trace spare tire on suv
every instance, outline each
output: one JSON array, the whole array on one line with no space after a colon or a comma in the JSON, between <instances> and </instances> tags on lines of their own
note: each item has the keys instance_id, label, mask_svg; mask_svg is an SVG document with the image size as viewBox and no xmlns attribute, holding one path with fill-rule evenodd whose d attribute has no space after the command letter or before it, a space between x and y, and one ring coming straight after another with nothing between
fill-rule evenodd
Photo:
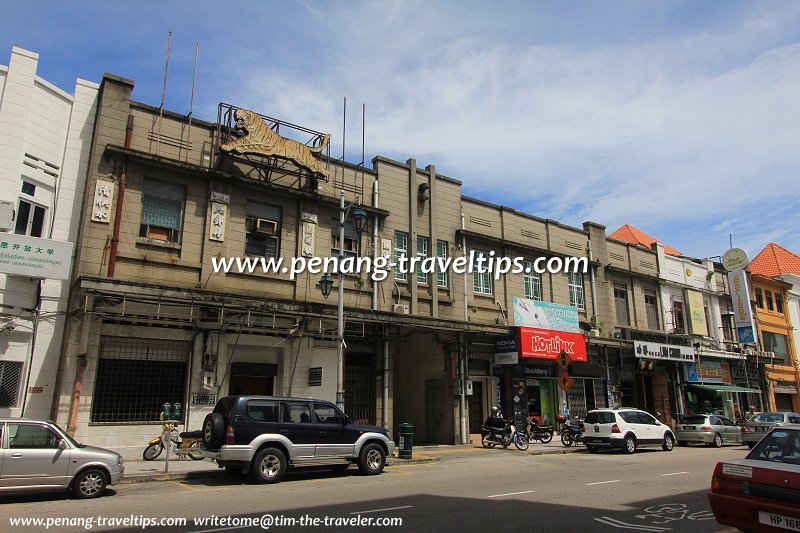
<instances>
[{"instance_id":1,"label":"spare tire on suv","mask_svg":"<svg viewBox=\"0 0 800 533\"><path fill-rule=\"evenodd\" d=\"M202 440L205 448L211 450L219 449L225 440L226 430L224 419L221 413L213 412L205 417L202 428Z\"/></svg>"}]
</instances>

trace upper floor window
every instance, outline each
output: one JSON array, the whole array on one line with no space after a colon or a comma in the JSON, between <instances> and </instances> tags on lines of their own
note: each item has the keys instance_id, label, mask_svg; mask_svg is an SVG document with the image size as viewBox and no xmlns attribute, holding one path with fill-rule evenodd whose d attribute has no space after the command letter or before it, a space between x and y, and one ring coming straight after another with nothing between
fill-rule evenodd
<instances>
[{"instance_id":1,"label":"upper floor window","mask_svg":"<svg viewBox=\"0 0 800 533\"><path fill-rule=\"evenodd\" d=\"M251 256L260 256L278 258L280 249L279 242L282 214L280 207L248 200L245 225L246 234L245 241L245 254Z\"/></svg>"},{"instance_id":2,"label":"upper floor window","mask_svg":"<svg viewBox=\"0 0 800 533\"><path fill-rule=\"evenodd\" d=\"M764 304L762 290L762 289L757 287L755 288L754 289L754 293L757 307L762 309L764 308Z\"/></svg>"},{"instance_id":3,"label":"upper floor window","mask_svg":"<svg viewBox=\"0 0 800 533\"><path fill-rule=\"evenodd\" d=\"M583 273L576 273L568 272L569 297L570 305L575 307L580 310L585 310L584 296Z\"/></svg>"},{"instance_id":4,"label":"upper floor window","mask_svg":"<svg viewBox=\"0 0 800 533\"><path fill-rule=\"evenodd\" d=\"M542 301L542 290L541 273L534 271L534 263L526 261L523 265L525 270L523 276L525 298Z\"/></svg>"},{"instance_id":5,"label":"upper floor window","mask_svg":"<svg viewBox=\"0 0 800 533\"><path fill-rule=\"evenodd\" d=\"M408 234L400 231L395 231L394 246L394 262L396 266L394 275L395 279L405 281L407 278L406 272L402 271L399 267L400 262L400 258L407 256L408 240Z\"/></svg>"},{"instance_id":6,"label":"upper floor window","mask_svg":"<svg viewBox=\"0 0 800 533\"><path fill-rule=\"evenodd\" d=\"M360 245L357 232L352 221L346 221L344 229L344 249L343 253L344 257L357 257L360 251ZM331 256L335 257L339 255L340 245L339 247L340 231L340 222L338 218L333 218L331 223L332 233L332 239Z\"/></svg>"},{"instance_id":7,"label":"upper floor window","mask_svg":"<svg viewBox=\"0 0 800 533\"><path fill-rule=\"evenodd\" d=\"M772 311L774 311L773 296L772 292L766 289L765 293L766 299L765 297L766 302L767 310Z\"/></svg>"},{"instance_id":8,"label":"upper floor window","mask_svg":"<svg viewBox=\"0 0 800 533\"><path fill-rule=\"evenodd\" d=\"M488 263L489 255L487 252L475 250L474 258L475 262L473 265L473 287L474 293L490 295L492 294L492 282L491 275L488 269ZM480 258L484 258L482 263L477 262Z\"/></svg>"},{"instance_id":9,"label":"upper floor window","mask_svg":"<svg viewBox=\"0 0 800 533\"><path fill-rule=\"evenodd\" d=\"M180 242L185 198L185 187L175 184L145 178L142 187L142 206L139 237L168 242Z\"/></svg>"},{"instance_id":10,"label":"upper floor window","mask_svg":"<svg viewBox=\"0 0 800 533\"><path fill-rule=\"evenodd\" d=\"M428 258L428 243L429 241L427 237L417 236L417 256L419 260L418 264L416 266L416 270L417 282L419 283L428 284L428 274L423 271L422 261Z\"/></svg>"},{"instance_id":11,"label":"upper floor window","mask_svg":"<svg viewBox=\"0 0 800 533\"><path fill-rule=\"evenodd\" d=\"M685 324L683 303L679 301L673 301L673 327L675 332L680 333L685 333Z\"/></svg>"},{"instance_id":12,"label":"upper floor window","mask_svg":"<svg viewBox=\"0 0 800 533\"><path fill-rule=\"evenodd\" d=\"M615 283L614 286L614 294L617 322L620 324L629 324L628 299L627 288L625 284Z\"/></svg>"},{"instance_id":13,"label":"upper floor window","mask_svg":"<svg viewBox=\"0 0 800 533\"><path fill-rule=\"evenodd\" d=\"M15 234L32 236L33 237L42 237L44 233L47 207L35 201L37 186L27 181L23 181L16 213L15 230Z\"/></svg>"},{"instance_id":14,"label":"upper floor window","mask_svg":"<svg viewBox=\"0 0 800 533\"><path fill-rule=\"evenodd\" d=\"M437 257L442 259L441 263L444 264L448 256L448 245L447 241L437 240ZM446 270L437 268L437 286L445 288L448 286L448 276Z\"/></svg>"},{"instance_id":15,"label":"upper floor window","mask_svg":"<svg viewBox=\"0 0 800 533\"><path fill-rule=\"evenodd\" d=\"M782 295L780 292L776 292L775 295L775 303L776 311L781 314L785 313L784 312L784 308Z\"/></svg>"},{"instance_id":16,"label":"upper floor window","mask_svg":"<svg viewBox=\"0 0 800 533\"><path fill-rule=\"evenodd\" d=\"M649 329L659 329L658 308L658 304L656 292L654 290L646 289L645 288L644 293L645 308L647 317L647 324Z\"/></svg>"}]
</instances>

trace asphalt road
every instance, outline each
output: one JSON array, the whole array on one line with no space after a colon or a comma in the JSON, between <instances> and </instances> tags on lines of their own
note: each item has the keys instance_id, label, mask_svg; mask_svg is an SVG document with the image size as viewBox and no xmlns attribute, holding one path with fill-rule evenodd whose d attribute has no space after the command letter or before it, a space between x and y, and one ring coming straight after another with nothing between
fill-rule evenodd
<instances>
[{"instance_id":1,"label":"asphalt road","mask_svg":"<svg viewBox=\"0 0 800 533\"><path fill-rule=\"evenodd\" d=\"M743 457L748 449L738 446L715 449L702 447L676 448L671 452L643 449L632 455L611 452L534 456L512 450L473 450L445 455L440 462L390 467L381 476L363 476L353 469L342 475L320 469L291 472L277 485L258 485L228 477L180 482L153 482L117 486L99 500L77 500L60 493L20 496L0 495L0 530L43 531L47 524L30 525L12 524L11 519L51 519L49 532L124 530L142 531L146 521L173 518L187 519L187 524L179 527L147 526L145 531L184 531L188 532L245 531L474 531L646 531L654 533L727 530L712 519L706 496L716 461ZM380 527L369 520L400 519L403 524ZM99 523L99 518L129 520L115 527Z\"/></svg>"}]
</instances>

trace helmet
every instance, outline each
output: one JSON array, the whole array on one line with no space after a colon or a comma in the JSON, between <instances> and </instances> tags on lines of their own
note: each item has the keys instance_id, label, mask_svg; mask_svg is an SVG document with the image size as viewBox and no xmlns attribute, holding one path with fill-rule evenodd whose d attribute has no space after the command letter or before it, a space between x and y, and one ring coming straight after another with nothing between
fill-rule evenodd
<instances>
[{"instance_id":1,"label":"helmet","mask_svg":"<svg viewBox=\"0 0 800 533\"><path fill-rule=\"evenodd\" d=\"M497 414L499 410L497 406L494 406L491 408L492 414Z\"/></svg>"}]
</instances>

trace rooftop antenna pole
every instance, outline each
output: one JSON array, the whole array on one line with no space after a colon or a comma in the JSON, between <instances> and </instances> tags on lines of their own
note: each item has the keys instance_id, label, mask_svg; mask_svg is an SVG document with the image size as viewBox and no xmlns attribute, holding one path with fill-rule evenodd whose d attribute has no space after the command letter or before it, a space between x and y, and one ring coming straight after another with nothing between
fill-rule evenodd
<instances>
[{"instance_id":1,"label":"rooftop antenna pole","mask_svg":"<svg viewBox=\"0 0 800 533\"><path fill-rule=\"evenodd\" d=\"M730 249L731 248L733 248L732 239L732 234L729 234Z\"/></svg>"},{"instance_id":2,"label":"rooftop antenna pole","mask_svg":"<svg viewBox=\"0 0 800 533\"><path fill-rule=\"evenodd\" d=\"M364 177L365 155L365 103L362 103L362 148L361 171L361 189L363 195L364 193Z\"/></svg>"},{"instance_id":3,"label":"rooftop antenna pole","mask_svg":"<svg viewBox=\"0 0 800 533\"><path fill-rule=\"evenodd\" d=\"M345 159L345 154L346 132L346 97L345 95L343 105L343 126L342 149L342 157L341 159L343 163Z\"/></svg>"},{"instance_id":4,"label":"rooftop antenna pole","mask_svg":"<svg viewBox=\"0 0 800 533\"><path fill-rule=\"evenodd\" d=\"M171 40L172 32L170 31L168 35L168 42L166 59L165 64L165 70L162 91L161 102L159 110L159 120L157 136L156 155L159 155L161 130L161 125L163 117L163 113L167 80L168 69L170 53Z\"/></svg>"},{"instance_id":5,"label":"rooftop antenna pole","mask_svg":"<svg viewBox=\"0 0 800 533\"><path fill-rule=\"evenodd\" d=\"M197 68L199 51L199 42L196 42L196 49L194 67L192 84L190 104L188 116L187 142L186 155L186 159L188 162L188 154L191 144L191 137L190 137L193 115L193 105L195 94L195 88Z\"/></svg>"}]
</instances>

